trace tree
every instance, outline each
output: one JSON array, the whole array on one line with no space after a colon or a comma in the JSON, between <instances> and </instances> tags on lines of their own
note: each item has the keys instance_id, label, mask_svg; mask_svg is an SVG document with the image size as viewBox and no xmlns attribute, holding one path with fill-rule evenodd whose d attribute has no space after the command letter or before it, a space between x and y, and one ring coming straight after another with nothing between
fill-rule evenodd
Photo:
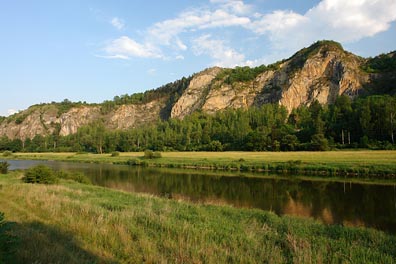
<instances>
[{"instance_id":1,"label":"tree","mask_svg":"<svg viewBox=\"0 0 396 264\"><path fill-rule=\"evenodd\" d=\"M281 149L285 151L292 151L296 150L298 144L298 140L297 136L290 134L289 134L282 138L281 145Z\"/></svg>"},{"instance_id":2,"label":"tree","mask_svg":"<svg viewBox=\"0 0 396 264\"><path fill-rule=\"evenodd\" d=\"M324 151L328 150L328 141L324 136L323 134L316 134L312 136L311 143L311 149L315 151Z\"/></svg>"}]
</instances>

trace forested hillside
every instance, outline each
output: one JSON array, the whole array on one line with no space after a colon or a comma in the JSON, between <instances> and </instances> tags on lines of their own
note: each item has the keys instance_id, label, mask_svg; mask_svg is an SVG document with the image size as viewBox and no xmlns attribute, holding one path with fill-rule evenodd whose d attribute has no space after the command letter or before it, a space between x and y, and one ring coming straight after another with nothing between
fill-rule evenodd
<instances>
[{"instance_id":1,"label":"forested hillside","mask_svg":"<svg viewBox=\"0 0 396 264\"><path fill-rule=\"evenodd\" d=\"M333 148L356 148L391 149L395 147L394 136L395 132L396 98L389 96L371 96L357 99L353 101L347 96L339 96L334 104L325 107L316 102L308 106L302 106L294 110L289 115L285 107L274 104L266 104L258 108L227 110L215 114L195 113L183 119L171 119L129 130L113 130L107 129L104 123L100 121L83 126L74 134L66 136L52 135L44 137L38 134L32 139L21 140L17 139L11 140L6 137L0 139L0 150L36 152L45 151L71 151L100 153L118 151L141 151L147 149L163 151L177 150L182 151L194 151L205 150L214 151L235 150L258 151L326 150Z\"/></svg>"}]
</instances>

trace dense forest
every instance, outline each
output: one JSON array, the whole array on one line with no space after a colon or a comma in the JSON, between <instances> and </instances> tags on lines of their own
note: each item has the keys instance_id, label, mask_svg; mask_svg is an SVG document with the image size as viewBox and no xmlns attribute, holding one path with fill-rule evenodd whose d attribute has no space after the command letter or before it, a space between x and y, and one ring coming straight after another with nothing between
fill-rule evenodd
<instances>
[{"instance_id":1,"label":"dense forest","mask_svg":"<svg viewBox=\"0 0 396 264\"><path fill-rule=\"evenodd\" d=\"M396 96L381 95L358 98L353 100L346 96L339 96L334 104L325 107L316 101L309 106L303 106L294 110L289 114L284 107L274 104L266 104L258 108L230 110L219 112L213 115L197 112L182 120L176 119L170 119L138 128L124 131L117 131L107 130L101 120L80 128L76 134L61 137L58 129L51 135L45 137L38 135L33 138L23 141L19 139L11 140L6 137L0 138L0 151L14 151L37 152L52 151L59 152L68 151L102 153L117 151L124 152L150 149L158 151L226 151L233 150L256 151L271 151L320 150L350 148L395 149Z\"/></svg>"}]
</instances>

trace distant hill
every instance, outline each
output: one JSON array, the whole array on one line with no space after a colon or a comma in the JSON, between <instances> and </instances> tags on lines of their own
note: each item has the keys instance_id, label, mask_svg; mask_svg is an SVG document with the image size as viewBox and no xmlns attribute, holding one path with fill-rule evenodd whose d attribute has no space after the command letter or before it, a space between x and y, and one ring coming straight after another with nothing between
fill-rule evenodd
<instances>
[{"instance_id":1,"label":"distant hill","mask_svg":"<svg viewBox=\"0 0 396 264\"><path fill-rule=\"evenodd\" d=\"M197 111L212 113L226 109L248 108L269 103L278 103L286 108L289 113L301 105L309 105L316 100L322 105L334 103L337 97L341 95L347 95L352 98L364 95L385 94L396 95L396 59L395 52L380 55L373 58L363 58L346 51L339 43L332 41L318 41L309 47L302 49L289 58L270 65L263 65L255 68L239 67L232 69L215 67L204 70L191 76L165 85L157 89L136 94L117 96L100 104L73 103L67 100L57 103L34 105L25 110L6 118L0 118L0 136L6 136L11 139L19 138L21 139L32 138L36 135L58 135L63 136L76 133L79 127L92 123L98 120L102 120L107 129L127 129L158 121L173 118L181 119Z\"/></svg>"}]
</instances>

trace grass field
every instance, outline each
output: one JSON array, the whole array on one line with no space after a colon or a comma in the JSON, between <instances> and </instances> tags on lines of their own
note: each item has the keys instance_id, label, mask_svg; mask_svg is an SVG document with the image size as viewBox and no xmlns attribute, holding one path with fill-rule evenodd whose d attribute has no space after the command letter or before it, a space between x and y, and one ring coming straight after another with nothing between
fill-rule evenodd
<instances>
[{"instance_id":1,"label":"grass field","mask_svg":"<svg viewBox=\"0 0 396 264\"><path fill-rule=\"evenodd\" d=\"M21 182L22 173L15 171L5 175L0 175L0 211L5 213L6 224L0 227L0 236L6 234L10 242L6 248L0 244L0 262L11 263L210 263L396 263L396 236L373 230L334 226L327 226L314 221L288 217L280 217L268 212L219 206L192 204L180 201L162 199L145 195L127 193L63 180L57 185L34 185ZM6 226L9 231L3 232Z\"/></svg>"},{"instance_id":2,"label":"grass field","mask_svg":"<svg viewBox=\"0 0 396 264\"><path fill-rule=\"evenodd\" d=\"M130 153L121 153L116 157L112 157L111 154L88 154L66 153L18 153L9 158L30 159L58 160L80 162L131 164L142 164L150 166L204 168L232 170L267 171L285 173L293 173L334 176L347 174L353 177L376 177L392 179L396 179L396 151L375 151L364 150L360 151L303 152L162 152L162 158L156 159L143 159L144 153L140 152Z\"/></svg>"},{"instance_id":3,"label":"grass field","mask_svg":"<svg viewBox=\"0 0 396 264\"><path fill-rule=\"evenodd\" d=\"M291 160L300 160L304 162L315 163L337 164L350 165L348 164L376 165L380 164L387 165L396 163L396 151L376 151L362 150L360 151L338 151L316 152L161 152L164 162L190 162L208 159L216 161L228 162L238 160L242 158L247 161L256 162L285 162ZM109 154L92 154L62 153L16 153L13 157L26 158L38 158L58 160L65 160L70 159L80 161L99 161L104 162L125 161L131 158L136 158L143 157L144 152L130 152L126 153L122 153L117 157L113 157Z\"/></svg>"}]
</instances>

